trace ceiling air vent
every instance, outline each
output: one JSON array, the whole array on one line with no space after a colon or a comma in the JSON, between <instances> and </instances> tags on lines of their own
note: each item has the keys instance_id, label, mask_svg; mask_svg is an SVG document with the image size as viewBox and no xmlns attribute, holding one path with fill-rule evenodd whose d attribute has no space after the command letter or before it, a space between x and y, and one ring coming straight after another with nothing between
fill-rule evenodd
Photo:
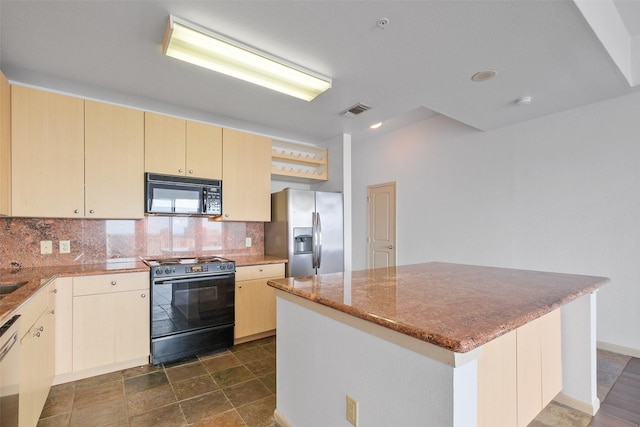
<instances>
[{"instance_id":1,"label":"ceiling air vent","mask_svg":"<svg viewBox=\"0 0 640 427\"><path fill-rule=\"evenodd\" d=\"M360 103L357 104L341 112L340 115L344 117L353 117L358 115L370 109L371 109L371 107L367 105Z\"/></svg>"}]
</instances>

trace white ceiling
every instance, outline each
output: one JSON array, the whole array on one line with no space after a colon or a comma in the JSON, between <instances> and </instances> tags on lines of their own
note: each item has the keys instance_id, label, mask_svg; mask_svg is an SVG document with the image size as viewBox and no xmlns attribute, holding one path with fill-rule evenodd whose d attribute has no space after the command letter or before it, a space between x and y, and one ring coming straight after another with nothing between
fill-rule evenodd
<instances>
[{"instance_id":1,"label":"white ceiling","mask_svg":"<svg viewBox=\"0 0 640 427\"><path fill-rule=\"evenodd\" d=\"M440 113L480 130L487 130L630 93L637 88L631 87L602 37L602 28L587 22L578 5L589 0L521 1L196 1L177 0L161 1L48 1L0 0L0 67L11 81L178 115L257 132L280 138L317 143L343 133L352 133L356 140L372 133L367 126L379 121L385 122L379 133ZM333 88L308 103L162 56L161 39L170 13L333 78ZM615 7L618 18L615 24L640 49L640 2L633 0L599 0ZM369 104L372 109L355 118L343 118L338 113L358 102ZM471 74L483 69L496 69L497 77L481 84L470 81ZM516 98L532 96L532 105L521 107L515 104ZM390 20L385 30L375 26L380 17ZM640 70L640 59L630 63Z\"/></svg>"}]
</instances>

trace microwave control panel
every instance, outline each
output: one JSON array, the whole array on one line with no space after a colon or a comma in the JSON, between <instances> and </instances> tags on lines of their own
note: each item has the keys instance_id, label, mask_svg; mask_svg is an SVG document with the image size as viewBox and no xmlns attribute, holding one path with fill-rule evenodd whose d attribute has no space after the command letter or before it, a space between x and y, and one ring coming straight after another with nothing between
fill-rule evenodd
<instances>
[{"instance_id":1,"label":"microwave control panel","mask_svg":"<svg viewBox=\"0 0 640 427\"><path fill-rule=\"evenodd\" d=\"M209 215L222 215L221 203L222 205L221 196L221 189L218 187L209 187L204 190L205 213Z\"/></svg>"}]
</instances>

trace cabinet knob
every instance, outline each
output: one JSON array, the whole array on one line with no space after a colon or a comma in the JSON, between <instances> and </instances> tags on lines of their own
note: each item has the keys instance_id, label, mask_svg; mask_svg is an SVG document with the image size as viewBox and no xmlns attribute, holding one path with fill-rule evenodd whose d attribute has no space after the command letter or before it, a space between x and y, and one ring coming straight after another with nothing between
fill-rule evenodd
<instances>
[{"instance_id":1,"label":"cabinet knob","mask_svg":"<svg viewBox=\"0 0 640 427\"><path fill-rule=\"evenodd\" d=\"M262 272L265 270L263 268L259 268L259 271Z\"/></svg>"},{"instance_id":2,"label":"cabinet knob","mask_svg":"<svg viewBox=\"0 0 640 427\"><path fill-rule=\"evenodd\" d=\"M189 170L189 174L193 174L193 170Z\"/></svg>"},{"instance_id":3,"label":"cabinet knob","mask_svg":"<svg viewBox=\"0 0 640 427\"><path fill-rule=\"evenodd\" d=\"M142 293L144 294L141 294L141 298L146 298L146 294Z\"/></svg>"},{"instance_id":4,"label":"cabinet knob","mask_svg":"<svg viewBox=\"0 0 640 427\"><path fill-rule=\"evenodd\" d=\"M41 326L37 329L41 332L45 329L43 328L45 327Z\"/></svg>"},{"instance_id":5,"label":"cabinet knob","mask_svg":"<svg viewBox=\"0 0 640 427\"><path fill-rule=\"evenodd\" d=\"M111 285L114 286L118 283L114 280L115 281L111 281Z\"/></svg>"},{"instance_id":6,"label":"cabinet knob","mask_svg":"<svg viewBox=\"0 0 640 427\"><path fill-rule=\"evenodd\" d=\"M76 209L75 208L74 213L78 214L80 212L78 211L80 210Z\"/></svg>"},{"instance_id":7,"label":"cabinet knob","mask_svg":"<svg viewBox=\"0 0 640 427\"><path fill-rule=\"evenodd\" d=\"M393 249L393 247L394 246L390 245L389 244L388 249Z\"/></svg>"},{"instance_id":8,"label":"cabinet knob","mask_svg":"<svg viewBox=\"0 0 640 427\"><path fill-rule=\"evenodd\" d=\"M179 169L179 172L182 173L183 171L183 169Z\"/></svg>"},{"instance_id":9,"label":"cabinet knob","mask_svg":"<svg viewBox=\"0 0 640 427\"><path fill-rule=\"evenodd\" d=\"M54 315L55 314L55 310L51 310L50 313L50 314Z\"/></svg>"},{"instance_id":10,"label":"cabinet knob","mask_svg":"<svg viewBox=\"0 0 640 427\"><path fill-rule=\"evenodd\" d=\"M41 335L41 333L39 332L37 332L32 335L35 337L40 337Z\"/></svg>"},{"instance_id":11,"label":"cabinet knob","mask_svg":"<svg viewBox=\"0 0 640 427\"><path fill-rule=\"evenodd\" d=\"M89 212L90 214L94 214L96 212L94 210L90 210Z\"/></svg>"},{"instance_id":12,"label":"cabinet knob","mask_svg":"<svg viewBox=\"0 0 640 427\"><path fill-rule=\"evenodd\" d=\"M57 293L57 288L55 288L51 291L54 293Z\"/></svg>"},{"instance_id":13,"label":"cabinet knob","mask_svg":"<svg viewBox=\"0 0 640 427\"><path fill-rule=\"evenodd\" d=\"M228 212L227 214L226 212L224 216L228 218L229 216Z\"/></svg>"}]
</instances>

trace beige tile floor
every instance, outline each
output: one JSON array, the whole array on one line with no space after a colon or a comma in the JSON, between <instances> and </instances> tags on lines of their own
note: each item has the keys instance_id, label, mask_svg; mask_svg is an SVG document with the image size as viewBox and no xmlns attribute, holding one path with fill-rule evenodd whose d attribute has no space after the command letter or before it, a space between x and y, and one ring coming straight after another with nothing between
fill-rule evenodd
<instances>
[{"instance_id":1,"label":"beige tile floor","mask_svg":"<svg viewBox=\"0 0 640 427\"><path fill-rule=\"evenodd\" d=\"M536 418L533 422L529 424L529 427L580 427L595 426L599 416L593 418L584 413L555 402L551 402ZM603 350L597 350L597 391L598 397L602 403L616 381L631 358L631 357ZM627 427L632 427L634 424L623 424ZM623 423L618 426L622 427Z\"/></svg>"},{"instance_id":2,"label":"beige tile floor","mask_svg":"<svg viewBox=\"0 0 640 427\"><path fill-rule=\"evenodd\" d=\"M274 427L273 414L276 402L275 371L275 337L233 347L221 353L206 355L180 363L156 367L148 365L56 386L52 388L39 422L38 427L63 426L161 427L166 426ZM592 419L587 415L552 401L528 427L588 427ZM603 401L630 358L619 354L598 350L598 397Z\"/></svg>"}]
</instances>

